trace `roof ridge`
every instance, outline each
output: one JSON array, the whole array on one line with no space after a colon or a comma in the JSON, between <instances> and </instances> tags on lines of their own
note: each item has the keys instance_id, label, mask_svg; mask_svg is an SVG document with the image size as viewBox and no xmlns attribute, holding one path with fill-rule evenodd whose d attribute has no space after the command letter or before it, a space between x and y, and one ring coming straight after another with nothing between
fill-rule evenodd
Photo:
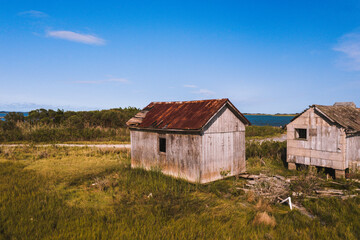
<instances>
[{"instance_id":1,"label":"roof ridge","mask_svg":"<svg viewBox=\"0 0 360 240\"><path fill-rule=\"evenodd\" d=\"M227 100L227 101L230 99L226 98L221 98L217 99L210 99L198 100L182 101L168 101L156 102L152 102L148 105L153 104L177 104L190 103L194 103L210 101L214 101Z\"/></svg>"},{"instance_id":2,"label":"roof ridge","mask_svg":"<svg viewBox=\"0 0 360 240\"><path fill-rule=\"evenodd\" d=\"M314 105L309 105L309 107L318 106L328 107L337 108L341 107L355 109L360 109L360 108L355 107L347 105L326 105L316 104L312 104Z\"/></svg>"}]
</instances>

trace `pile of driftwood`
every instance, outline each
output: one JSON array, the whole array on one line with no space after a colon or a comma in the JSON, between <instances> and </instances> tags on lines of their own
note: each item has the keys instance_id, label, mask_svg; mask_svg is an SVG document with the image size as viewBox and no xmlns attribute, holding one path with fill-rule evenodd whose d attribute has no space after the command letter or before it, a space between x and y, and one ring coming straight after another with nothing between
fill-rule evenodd
<instances>
[{"instance_id":1,"label":"pile of driftwood","mask_svg":"<svg viewBox=\"0 0 360 240\"><path fill-rule=\"evenodd\" d=\"M290 180L278 175L273 176L269 176L260 173L259 175L241 174L239 177L243 178L248 180L243 189L242 190L246 192L251 191L255 193L256 195L261 196L266 198L272 202L276 202L280 198L286 198L289 192Z\"/></svg>"},{"instance_id":2,"label":"pile of driftwood","mask_svg":"<svg viewBox=\"0 0 360 240\"><path fill-rule=\"evenodd\" d=\"M293 186L295 182L295 184L301 184L301 180L298 176L293 176L288 178L278 175L269 176L260 173L259 175L249 174L242 174L238 176L241 178L247 179L247 181L243 188L238 188L246 192L252 191L257 195L265 198L274 203L289 203L290 209L295 208L301 213L311 218L315 217L304 208L301 203L296 201L295 199L304 197L308 198L331 197L338 197L342 199L358 196L360 189L355 189L355 194L350 194L350 192L346 190L335 189L327 188L320 188L321 184L315 184L316 189L313 189L309 195L309 191L300 192L293 191ZM309 181L319 181L319 183L324 180L318 178L314 178ZM341 183L331 182L333 184L337 184L342 185Z\"/></svg>"},{"instance_id":3,"label":"pile of driftwood","mask_svg":"<svg viewBox=\"0 0 360 240\"><path fill-rule=\"evenodd\" d=\"M298 192L291 191L291 185L294 181L298 181L298 176L292 176L288 178L278 175L269 176L260 173L259 175L249 174L242 174L238 176L242 178L247 179L247 183L241 189L246 192L251 191L257 195L266 198L272 202L276 202L280 199L284 199L290 196L295 197L299 197L303 196L308 198L329 197L338 197L344 199L352 197L358 196L360 192L360 189L355 189L355 194L353 190L351 195L349 190L334 189L322 187L319 183L312 193L305 196L303 195L306 194L300 191ZM318 181L320 182L325 180L318 178L314 181ZM330 182L335 185L342 185L341 183ZM359 181L357 180L351 180L354 181Z\"/></svg>"}]
</instances>

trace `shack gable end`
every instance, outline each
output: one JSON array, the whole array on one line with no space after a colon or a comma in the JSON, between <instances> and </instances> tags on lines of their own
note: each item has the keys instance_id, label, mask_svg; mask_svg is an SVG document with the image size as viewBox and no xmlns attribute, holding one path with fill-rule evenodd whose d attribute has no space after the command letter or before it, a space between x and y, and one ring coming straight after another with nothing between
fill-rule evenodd
<instances>
[{"instance_id":1,"label":"shack gable end","mask_svg":"<svg viewBox=\"0 0 360 240\"><path fill-rule=\"evenodd\" d=\"M220 179L225 176L231 176L236 175L246 170L245 161L245 125L234 113L229 107L224 106L210 121L205 127L202 137L202 149L203 151L201 165L201 182L204 183Z\"/></svg>"},{"instance_id":2,"label":"shack gable end","mask_svg":"<svg viewBox=\"0 0 360 240\"><path fill-rule=\"evenodd\" d=\"M360 134L357 135L348 137L346 140L347 147L346 158L347 161L349 165L352 169L359 170L360 168Z\"/></svg>"},{"instance_id":3,"label":"shack gable end","mask_svg":"<svg viewBox=\"0 0 360 240\"><path fill-rule=\"evenodd\" d=\"M346 155L346 135L343 129L337 125L330 122L313 108L309 108L288 125L287 126L287 151L288 155L287 160L289 162L301 164L332 168L340 170L343 170L347 168L347 162L345 161ZM300 131L305 136L299 136Z\"/></svg>"}]
</instances>

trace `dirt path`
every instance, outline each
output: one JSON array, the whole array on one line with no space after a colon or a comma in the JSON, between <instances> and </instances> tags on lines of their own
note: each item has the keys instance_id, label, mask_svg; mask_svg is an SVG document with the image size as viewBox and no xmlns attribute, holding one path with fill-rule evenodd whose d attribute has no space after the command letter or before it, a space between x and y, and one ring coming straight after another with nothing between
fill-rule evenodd
<instances>
[{"instance_id":1,"label":"dirt path","mask_svg":"<svg viewBox=\"0 0 360 240\"><path fill-rule=\"evenodd\" d=\"M280 136L268 138L262 139L255 139L254 141L262 143L262 142L267 141L275 141L282 142L286 141L287 137L287 134L285 133Z\"/></svg>"},{"instance_id":2,"label":"dirt path","mask_svg":"<svg viewBox=\"0 0 360 240\"><path fill-rule=\"evenodd\" d=\"M68 147L85 147L102 148L119 148L130 149L132 145L128 144L37 144L36 147L47 147L51 146ZM0 144L0 147L12 147L23 146L27 146L30 144Z\"/></svg>"}]
</instances>

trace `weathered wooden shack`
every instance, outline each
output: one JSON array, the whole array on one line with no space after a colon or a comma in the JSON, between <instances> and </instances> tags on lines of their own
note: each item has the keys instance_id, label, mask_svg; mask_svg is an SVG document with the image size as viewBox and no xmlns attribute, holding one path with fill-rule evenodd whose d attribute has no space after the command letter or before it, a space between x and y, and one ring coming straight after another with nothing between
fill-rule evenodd
<instances>
[{"instance_id":1,"label":"weathered wooden shack","mask_svg":"<svg viewBox=\"0 0 360 240\"><path fill-rule=\"evenodd\" d=\"M185 179L191 182L205 183L219 179L225 176L232 176L245 171L245 126L251 124L236 107L227 99L218 99L216 100L184 101L176 102L152 102L127 122L131 136L131 164L132 168L159 169L165 174Z\"/></svg>"},{"instance_id":2,"label":"weathered wooden shack","mask_svg":"<svg viewBox=\"0 0 360 240\"><path fill-rule=\"evenodd\" d=\"M335 177L344 177L346 170L350 168L357 169L360 165L360 109L353 103L336 103L332 106L313 105L297 116L287 126L287 160L289 169L295 169L298 164L327 168L335 170Z\"/></svg>"}]
</instances>

